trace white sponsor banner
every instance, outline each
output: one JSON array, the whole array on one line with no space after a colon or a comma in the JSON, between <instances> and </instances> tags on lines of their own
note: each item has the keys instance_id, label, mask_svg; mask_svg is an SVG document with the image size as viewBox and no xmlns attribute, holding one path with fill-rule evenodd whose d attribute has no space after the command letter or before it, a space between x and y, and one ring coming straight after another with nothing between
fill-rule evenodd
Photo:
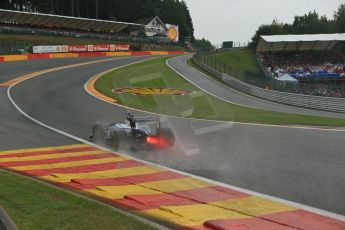
<instances>
[{"instance_id":1,"label":"white sponsor banner","mask_svg":"<svg viewBox=\"0 0 345 230\"><path fill-rule=\"evenodd\" d=\"M33 53L58 53L62 52L62 46L34 46L33 49Z\"/></svg>"},{"instance_id":2,"label":"white sponsor banner","mask_svg":"<svg viewBox=\"0 0 345 230\"><path fill-rule=\"evenodd\" d=\"M166 24L167 30L167 36L170 40L175 42L179 42L179 27L178 25Z\"/></svg>"},{"instance_id":3,"label":"white sponsor banner","mask_svg":"<svg viewBox=\"0 0 345 230\"><path fill-rule=\"evenodd\" d=\"M128 45L116 45L113 44L109 45L71 45L51 46L34 46L33 49L33 53L60 53L64 52L65 53L69 52L72 53L93 52L104 52L125 51L129 51L130 46Z\"/></svg>"}]
</instances>

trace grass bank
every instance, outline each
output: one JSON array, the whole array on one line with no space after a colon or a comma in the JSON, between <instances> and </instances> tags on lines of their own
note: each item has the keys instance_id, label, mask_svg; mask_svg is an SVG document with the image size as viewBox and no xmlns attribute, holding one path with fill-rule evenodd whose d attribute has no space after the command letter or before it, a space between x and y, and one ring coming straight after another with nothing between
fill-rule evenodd
<instances>
[{"instance_id":1,"label":"grass bank","mask_svg":"<svg viewBox=\"0 0 345 230\"><path fill-rule=\"evenodd\" d=\"M249 71L253 73L258 73L259 71L259 67L256 61L255 55L252 50L247 49L245 50L236 50L227 52L223 52L210 55L209 56L221 62L226 64L231 67L234 71L240 72Z\"/></svg>"},{"instance_id":2,"label":"grass bank","mask_svg":"<svg viewBox=\"0 0 345 230\"><path fill-rule=\"evenodd\" d=\"M97 90L107 96L114 98L121 104L131 107L151 112L183 117L208 119L215 120L244 122L268 124L284 124L288 125L292 124L305 125L328 126L345 126L345 120L341 119L327 118L272 112L244 107L226 102L207 94L184 79L166 66L165 62L167 58L160 58L139 63L124 67L109 73L98 79L95 86ZM190 90L194 93L180 96L174 95L158 95L140 96L129 94L115 93L111 90L124 87L168 88Z\"/></svg>"},{"instance_id":3,"label":"grass bank","mask_svg":"<svg viewBox=\"0 0 345 230\"><path fill-rule=\"evenodd\" d=\"M91 230L108 229L123 229L121 230L134 229L152 230L155 229L134 219L117 212L109 207L99 204L95 202L78 197L71 194L34 181L27 178L2 171L0 171L0 204L4 207L20 230L26 230L38 229L43 230L56 230L65 229L82 230L87 229Z\"/></svg>"}]
</instances>

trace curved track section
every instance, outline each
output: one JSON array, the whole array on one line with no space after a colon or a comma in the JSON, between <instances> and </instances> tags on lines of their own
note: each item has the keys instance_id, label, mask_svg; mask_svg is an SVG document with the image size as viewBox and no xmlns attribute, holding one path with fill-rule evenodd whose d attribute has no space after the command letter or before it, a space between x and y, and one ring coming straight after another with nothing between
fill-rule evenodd
<instances>
[{"instance_id":1,"label":"curved track section","mask_svg":"<svg viewBox=\"0 0 345 230\"><path fill-rule=\"evenodd\" d=\"M205 121L177 118L167 118L179 138L178 142L173 150L162 152L138 153L136 157L198 175L244 188L316 207L341 214L345 214L345 198L343 194L345 187L345 168L344 142L345 132L297 128L267 126L263 125L236 124L210 121ZM15 102L29 115L42 122L56 128L84 139L88 137L91 125L97 121L110 121L122 119L126 109L106 103L91 96L82 87L89 78L103 71L132 62L146 59L147 57L138 57L130 59L119 59L115 61L94 64L72 68L45 74L41 77L29 79L13 88L11 94ZM183 60L185 57L170 60Z\"/></svg>"},{"instance_id":2,"label":"curved track section","mask_svg":"<svg viewBox=\"0 0 345 230\"><path fill-rule=\"evenodd\" d=\"M182 76L195 85L208 93L231 103L237 104L248 107L270 111L298 114L327 117L341 118L345 118L345 114L306 109L302 108L285 105L280 104L256 98L239 92L216 81L212 79L195 69L190 67L185 61L191 57L190 55L180 56L169 60L167 63L169 66Z\"/></svg>"}]
</instances>

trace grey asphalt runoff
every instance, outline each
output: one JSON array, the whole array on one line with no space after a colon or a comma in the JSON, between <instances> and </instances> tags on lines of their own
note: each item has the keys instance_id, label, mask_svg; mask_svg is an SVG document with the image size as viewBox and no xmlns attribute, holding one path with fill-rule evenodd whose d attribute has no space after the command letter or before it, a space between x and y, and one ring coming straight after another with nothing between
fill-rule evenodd
<instances>
[{"instance_id":1,"label":"grey asphalt runoff","mask_svg":"<svg viewBox=\"0 0 345 230\"><path fill-rule=\"evenodd\" d=\"M188 55L185 55L174 58L168 61L169 65L172 67L190 81L191 81L195 84L200 88L218 97L233 103L263 110L279 112L297 114L316 116L327 117L341 118L345 118L345 113L337 113L301 108L292 106L284 105L255 98L245 94L239 92L229 87L225 86L213 79L207 77L187 64L186 60L192 56Z\"/></svg>"},{"instance_id":2,"label":"grey asphalt runoff","mask_svg":"<svg viewBox=\"0 0 345 230\"><path fill-rule=\"evenodd\" d=\"M297 129L289 127L278 127L254 125L226 122L206 121L170 117L164 122L174 129L177 141L172 150L146 152L140 151L128 154L156 163L190 173L269 195L297 202L340 214L345 214L345 153L344 132L325 130ZM116 61L93 64L45 74L38 78L33 78L19 84L13 88L11 94L14 100L25 112L44 123L58 129L82 138L87 139L93 123L99 121L111 122L124 120L124 114L128 109L106 103L88 94L83 87L86 81L92 76L103 71L137 60L145 59L140 57L129 59L120 59ZM193 69L185 74L194 74ZM250 98L251 103L255 103L256 99ZM143 115L140 111L136 115Z\"/></svg>"}]
</instances>

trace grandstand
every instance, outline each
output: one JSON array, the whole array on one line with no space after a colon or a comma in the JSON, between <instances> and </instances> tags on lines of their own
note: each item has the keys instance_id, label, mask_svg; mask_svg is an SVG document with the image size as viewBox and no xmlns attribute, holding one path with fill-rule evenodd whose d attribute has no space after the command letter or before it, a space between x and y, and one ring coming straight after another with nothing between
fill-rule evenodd
<instances>
[{"instance_id":1,"label":"grandstand","mask_svg":"<svg viewBox=\"0 0 345 230\"><path fill-rule=\"evenodd\" d=\"M262 36L261 37L257 47L257 59L260 65L267 76L272 77L278 80L288 77L298 80L299 84L308 85L308 90L298 92L300 93L321 96L327 96L340 97L344 95L345 75L345 56L336 49L337 44L345 41L345 34L314 34L312 35L284 35Z\"/></svg>"},{"instance_id":2,"label":"grandstand","mask_svg":"<svg viewBox=\"0 0 345 230\"><path fill-rule=\"evenodd\" d=\"M287 74L299 80L307 78L310 80L326 79L336 79L341 77L345 77L345 56L333 49L338 42L345 41L345 34L318 34L314 35L285 35L261 36L257 49L257 53L259 56L259 60L265 67L265 72L268 72L271 76L278 77L282 75Z\"/></svg>"},{"instance_id":3,"label":"grandstand","mask_svg":"<svg viewBox=\"0 0 345 230\"><path fill-rule=\"evenodd\" d=\"M65 16L55 15L36 13L17 11L0 9L0 22L2 23L18 25L26 25L26 26L62 29L69 29L74 30L102 32L118 33L122 31L130 26L145 27L145 25L141 24L121 22L82 18Z\"/></svg>"},{"instance_id":4,"label":"grandstand","mask_svg":"<svg viewBox=\"0 0 345 230\"><path fill-rule=\"evenodd\" d=\"M131 43L165 45L174 46L178 45L167 38L164 32L160 31L155 34L157 23L154 24L150 22L148 24L142 23L133 23L113 21L83 18L46 14L8 10L0 9L0 34L19 34L30 35L51 36L66 37L90 39L96 39L112 41ZM161 28L165 28L165 24L156 16L154 19L164 24L163 25L157 24ZM138 33L134 35L133 31L143 31L145 35Z\"/></svg>"}]
</instances>

